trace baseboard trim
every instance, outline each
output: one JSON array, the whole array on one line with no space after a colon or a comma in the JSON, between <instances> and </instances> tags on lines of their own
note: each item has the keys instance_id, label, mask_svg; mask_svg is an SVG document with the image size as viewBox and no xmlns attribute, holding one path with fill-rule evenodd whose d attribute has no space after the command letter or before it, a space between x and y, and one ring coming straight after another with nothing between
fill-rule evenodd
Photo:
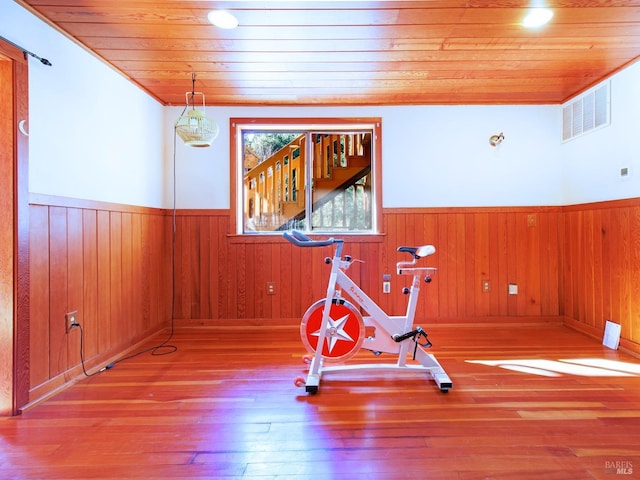
<instances>
[{"instance_id":1,"label":"baseboard trim","mask_svg":"<svg viewBox=\"0 0 640 480\"><path fill-rule=\"evenodd\" d=\"M22 413L55 396L81 380L88 378L84 375L82 364L78 364L35 387L31 388L29 392L29 402L18 410ZM111 351L85 361L85 368L90 375L99 368L117 361L139 350L154 337L170 331L170 327L162 326L159 329L150 331L128 348L117 352Z\"/></svg>"},{"instance_id":2,"label":"baseboard trim","mask_svg":"<svg viewBox=\"0 0 640 480\"><path fill-rule=\"evenodd\" d=\"M564 316L563 319L563 324L567 327L585 334L595 339L602 341L604 330L588 325L587 325L572 318ZM628 339L620 338L620 341L618 350L636 357L640 357L640 344L634 342Z\"/></svg>"},{"instance_id":3,"label":"baseboard trim","mask_svg":"<svg viewBox=\"0 0 640 480\"><path fill-rule=\"evenodd\" d=\"M418 325L428 326L461 324L468 325L488 325L505 324L514 325L523 324L527 325L538 324L563 324L563 317L559 316L489 316L487 317L458 317L436 318L417 318L414 323ZM214 327L249 328L260 326L264 326L286 328L299 328L301 318L235 318L233 319L176 319L176 325L183 327Z\"/></svg>"}]
</instances>

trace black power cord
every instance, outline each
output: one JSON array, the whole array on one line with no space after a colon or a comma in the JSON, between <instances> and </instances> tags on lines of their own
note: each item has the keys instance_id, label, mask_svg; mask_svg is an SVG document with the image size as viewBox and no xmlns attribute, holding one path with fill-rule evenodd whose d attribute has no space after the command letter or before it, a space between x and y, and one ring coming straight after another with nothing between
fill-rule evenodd
<instances>
[{"instance_id":1,"label":"black power cord","mask_svg":"<svg viewBox=\"0 0 640 480\"><path fill-rule=\"evenodd\" d=\"M176 278L175 265L176 227L176 214L177 210L176 201L176 139L177 133L174 125L173 152L173 195L172 218L172 234L171 257L172 282L171 289L171 319L169 336L161 343L157 345L124 357L113 362L90 374L86 372L84 356L84 332L81 324L76 322L72 326L76 326L80 328L80 355L83 372L86 377L90 377L96 375L112 368L119 363L149 352L153 355L165 355L173 353L178 350L177 346L169 344L175 333L175 288Z\"/></svg>"}]
</instances>

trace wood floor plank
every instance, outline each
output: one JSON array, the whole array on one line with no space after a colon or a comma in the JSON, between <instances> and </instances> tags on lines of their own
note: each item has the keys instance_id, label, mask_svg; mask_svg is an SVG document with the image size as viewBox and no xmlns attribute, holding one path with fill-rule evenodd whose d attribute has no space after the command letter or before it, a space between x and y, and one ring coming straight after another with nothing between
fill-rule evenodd
<instances>
[{"instance_id":1,"label":"wood floor plank","mask_svg":"<svg viewBox=\"0 0 640 480\"><path fill-rule=\"evenodd\" d=\"M497 325L438 325L428 329L434 353L455 384L452 390L443 395L427 376L368 372L324 375L318 395L308 395L293 382L309 368L301 359L304 351L296 325L283 325L277 328L249 327L178 326L171 341L178 351L167 355L143 354L115 364L113 368L81 381L18 417L0 418L0 479L330 479L529 480L610 480L616 477L616 465L628 465L640 472L640 359L604 347L597 341L558 324L510 325L508 329ZM352 361L385 362L394 360L362 352ZM149 339L149 347L161 343L166 336Z\"/></svg>"}]
</instances>

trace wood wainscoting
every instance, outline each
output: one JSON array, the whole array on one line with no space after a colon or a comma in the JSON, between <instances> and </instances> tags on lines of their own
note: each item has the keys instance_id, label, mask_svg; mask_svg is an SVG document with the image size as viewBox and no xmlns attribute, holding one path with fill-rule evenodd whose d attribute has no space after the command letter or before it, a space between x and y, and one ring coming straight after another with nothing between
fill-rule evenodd
<instances>
[{"instance_id":1,"label":"wood wainscoting","mask_svg":"<svg viewBox=\"0 0 640 480\"><path fill-rule=\"evenodd\" d=\"M304 249L293 246L277 235L231 236L228 210L180 210L176 212L175 267L172 271L172 211L107 204L33 195L30 210L31 282L30 401L38 400L82 374L79 358L80 331L65 333L64 314L77 309L85 334L85 358L90 368L126 351L152 333L166 327L172 315L182 324L273 325L299 321L310 304L325 295L329 268L323 260L333 252L330 247ZM432 283L424 285L415 322L426 325L458 323L512 324L562 322L597 337L602 335L606 319L622 324L621 347L640 353L640 199L565 207L439 208L386 209L383 213L384 233L373 236L347 235L344 252L359 260L350 268L350 275L391 315L404 314L406 298L401 292L409 278L395 275L395 263L403 258L396 250L401 245L433 244L438 251L424 262L439 269ZM391 294L382 293L382 275L391 274ZM510 283L518 285L518 295L507 294ZM268 293L268 282L275 286L274 294ZM489 281L488 291L483 290L483 281Z\"/></svg>"},{"instance_id":2,"label":"wood wainscoting","mask_svg":"<svg viewBox=\"0 0 640 480\"><path fill-rule=\"evenodd\" d=\"M440 208L386 209L383 214L384 234L375 236L345 235L344 253L363 261L354 263L348 272L390 315L404 314L407 299L400 291L409 284L409 277L396 276L396 262L408 258L397 251L397 246L433 244L437 251L423 263L439 268L433 282L423 287L418 309L419 315L430 322L473 321L489 321L518 317L522 319L557 318L560 314L560 265L563 229L563 215L560 207L512 208ZM329 269L323 259L333 253L331 247L303 249L291 245L279 235L229 236L228 210L187 210L178 212L176 262L177 275L176 319L260 319L279 322L283 318L300 318L311 303L325 295ZM391 274L391 294L382 294L382 276ZM508 283L518 284L518 295L508 295ZM275 294L268 294L267 283L275 283ZM482 290L484 280L489 281L489 291Z\"/></svg>"},{"instance_id":3,"label":"wood wainscoting","mask_svg":"<svg viewBox=\"0 0 640 480\"><path fill-rule=\"evenodd\" d=\"M30 324L30 403L39 400L82 374L80 352L82 335L86 368L90 369L123 352L169 325L171 313L171 225L164 210L110 204L39 195L31 197L30 214L30 269L31 273ZM77 318L82 327L66 332L65 313L77 311Z\"/></svg>"},{"instance_id":4,"label":"wood wainscoting","mask_svg":"<svg viewBox=\"0 0 640 480\"><path fill-rule=\"evenodd\" d=\"M346 236L345 253L364 262L352 265L350 275L390 314L404 314L406 298L400 292L409 279L395 275L395 263L403 257L395 250L401 245L433 244L438 252L424 261L439 269L433 283L424 286L418 308L418 321L430 323L475 322L530 322L563 321L596 337L602 336L606 319L622 324L622 346L640 353L640 199L623 200L563 207L437 208L385 209L383 213L384 233L377 236ZM177 214L176 285L176 318L190 321L202 319L233 322L278 323L281 319L300 318L311 303L325 295L329 268L322 260L332 252L330 247L303 249L293 246L278 236L229 236L228 210L182 210ZM382 294L382 277L391 273L391 294ZM508 295L508 284L517 284L518 295ZM268 294L267 283L275 283L275 294ZM489 281L489 291L483 291L483 281Z\"/></svg>"},{"instance_id":5,"label":"wood wainscoting","mask_svg":"<svg viewBox=\"0 0 640 480\"><path fill-rule=\"evenodd\" d=\"M590 334L602 336L606 319L621 324L621 347L640 353L640 198L570 206L564 207L564 251L561 270L564 278L561 283L562 313L568 319L567 323Z\"/></svg>"}]
</instances>

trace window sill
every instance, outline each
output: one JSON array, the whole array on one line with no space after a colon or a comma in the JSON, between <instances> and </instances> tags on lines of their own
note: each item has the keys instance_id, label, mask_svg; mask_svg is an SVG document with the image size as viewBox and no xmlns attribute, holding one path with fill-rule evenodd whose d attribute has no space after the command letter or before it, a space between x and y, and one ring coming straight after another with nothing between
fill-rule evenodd
<instances>
[{"instance_id":1,"label":"window sill","mask_svg":"<svg viewBox=\"0 0 640 480\"><path fill-rule=\"evenodd\" d=\"M287 242L283 237L281 233L269 234L227 234L230 244L272 244L276 243ZM351 233L335 232L335 234L326 233L322 234L309 234L308 236L312 238L326 238L331 237L344 239L346 243L382 243L385 237L384 233L371 234L365 233Z\"/></svg>"}]
</instances>

